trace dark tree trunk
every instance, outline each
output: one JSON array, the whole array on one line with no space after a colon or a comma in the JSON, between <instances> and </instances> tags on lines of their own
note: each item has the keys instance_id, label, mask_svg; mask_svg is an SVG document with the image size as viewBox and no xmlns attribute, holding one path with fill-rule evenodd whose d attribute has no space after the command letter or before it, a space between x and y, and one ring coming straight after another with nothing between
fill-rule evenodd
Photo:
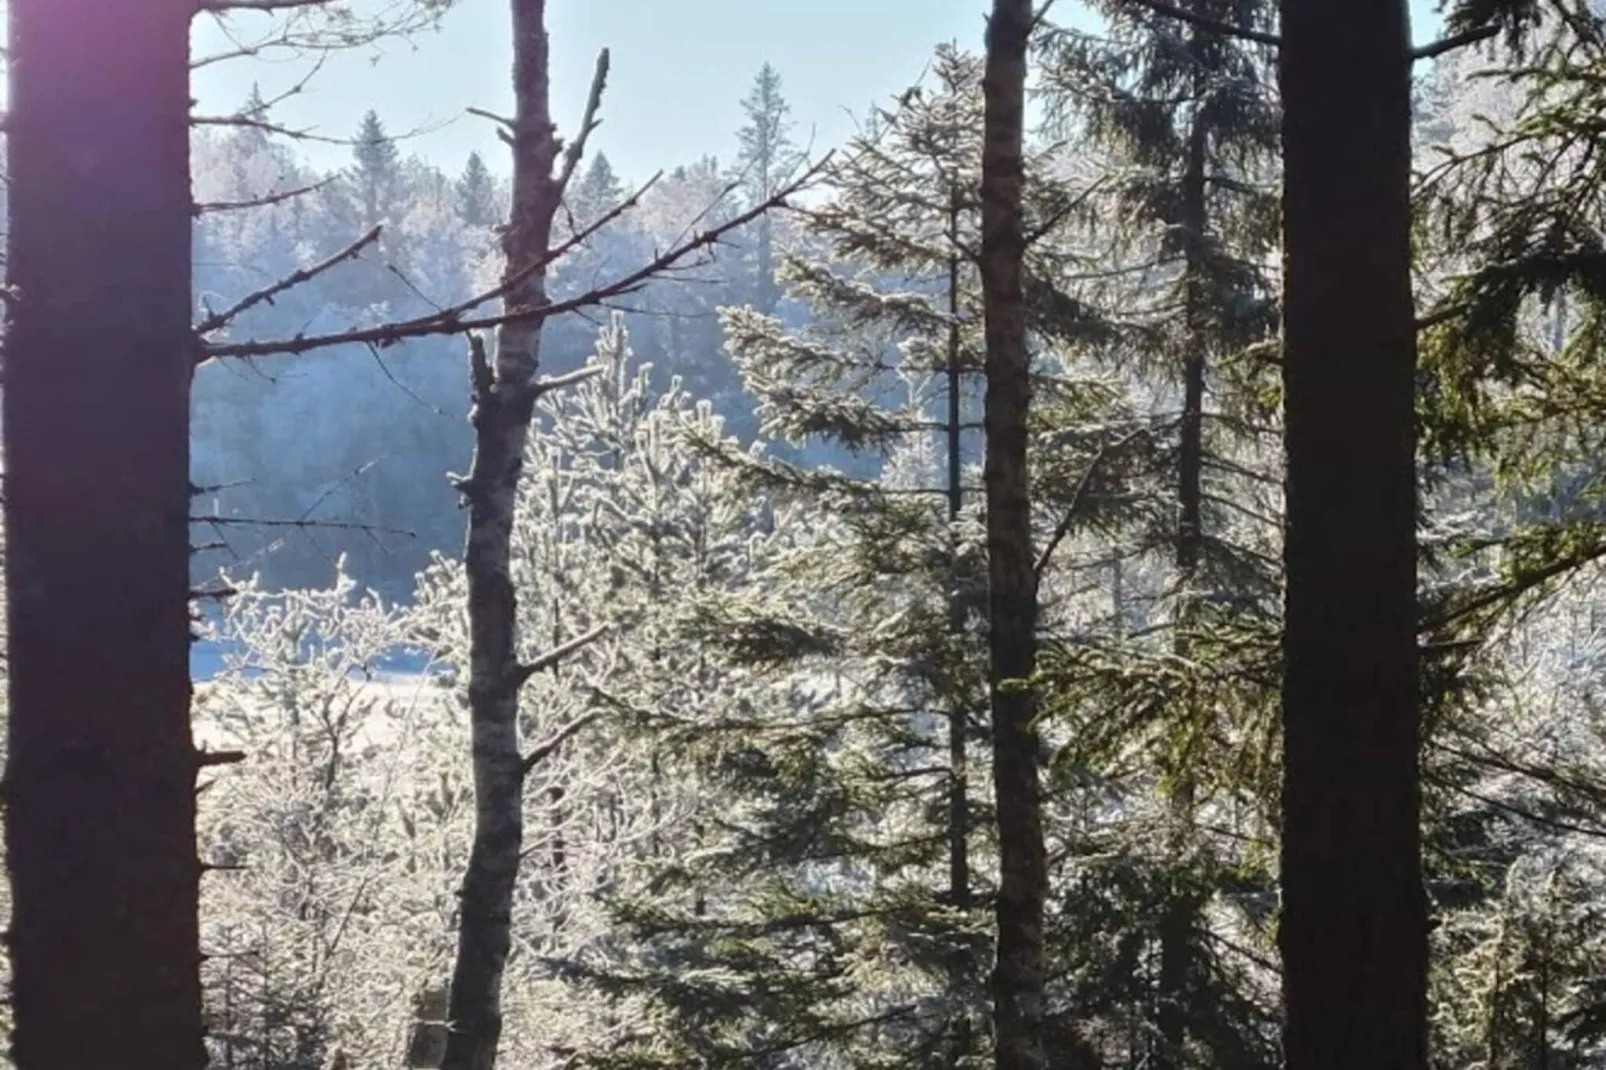
<instances>
[{"instance_id":1,"label":"dark tree trunk","mask_svg":"<svg viewBox=\"0 0 1606 1070\"><path fill-rule=\"evenodd\" d=\"M994 0L988 27L984 78L985 124L982 169L982 273L985 319L985 470L989 580L992 734L1000 867L997 895L997 959L992 980L998 1070L1040 1070L1043 1064L1043 915L1047 883L1033 698L1027 686L1035 666L1036 592L1027 471L1028 413L1031 397L1022 274L1025 243L1022 217L1024 108L1027 45L1033 16L1031 0Z\"/></svg>"},{"instance_id":2,"label":"dark tree trunk","mask_svg":"<svg viewBox=\"0 0 1606 1070\"><path fill-rule=\"evenodd\" d=\"M956 253L947 264L947 312L950 318L946 342L946 378L947 515L949 526L949 632L957 644L962 642L966 621L966 578L960 552L959 522L963 509L962 393L963 383L960 289L962 262ZM970 693L958 690L949 696L948 727L949 769L948 817L949 893L952 909L966 918L974 906L971 885L969 853L970 816L968 756ZM949 965L949 984L953 1018L948 1066L957 1068L970 1051L973 1033L969 999L974 963L964 944L956 939ZM948 215L948 239L958 249L962 198L960 189L952 190Z\"/></svg>"},{"instance_id":3,"label":"dark tree trunk","mask_svg":"<svg viewBox=\"0 0 1606 1070\"><path fill-rule=\"evenodd\" d=\"M10 927L15 1063L23 1070L137 1067L184 1070L205 1065L199 973L194 785L198 766L189 723L189 389L195 349L191 334L188 37L192 4L165 0L10 0L8 161L11 220L7 271L14 294L5 346L4 434L10 697L5 821L14 904Z\"/></svg>"},{"instance_id":4,"label":"dark tree trunk","mask_svg":"<svg viewBox=\"0 0 1606 1070\"><path fill-rule=\"evenodd\" d=\"M1285 117L1285 361L1287 497L1282 914L1279 937L1284 963L1286 1061L1290 1070L1416 1070L1426 1065L1426 905L1420 861L1413 393L1416 348L1410 270L1410 70L1406 0L1283 0L1280 80Z\"/></svg>"},{"instance_id":5,"label":"dark tree trunk","mask_svg":"<svg viewBox=\"0 0 1606 1070\"><path fill-rule=\"evenodd\" d=\"M1184 320L1183 353L1184 393L1180 424L1178 485L1179 505L1174 551L1178 592L1173 649L1180 659L1190 657L1189 631L1194 625L1196 599L1195 584L1203 548L1203 411L1207 362L1206 294L1203 280L1208 207L1206 194L1208 138L1203 121L1196 113L1191 121L1179 216L1184 242L1183 314ZM1158 1070L1173 1070L1185 1064L1185 1050L1191 998L1190 983L1198 905L1184 889L1176 889L1160 926L1159 1016L1160 1046L1157 1056ZM1175 785L1170 798L1173 844L1178 861L1183 857L1191 838L1195 790L1190 769L1174 769ZM1194 78L1194 92L1201 97L1205 90L1202 72ZM1199 62L1198 30L1192 30L1194 61Z\"/></svg>"},{"instance_id":6,"label":"dark tree trunk","mask_svg":"<svg viewBox=\"0 0 1606 1070\"><path fill-rule=\"evenodd\" d=\"M541 389L537 376L541 321L533 318L507 323L497 329L493 356L488 359L477 341L473 350L475 455L463 488L470 514L465 560L470 638L469 694L476 803L475 835L462 888L458 948L450 990L445 1070L489 1070L495 1062L502 1027L501 982L511 943L511 912L523 841L523 768L518 725L520 666L518 654L517 597L511 571L511 539L516 498L533 409ZM554 172L558 148L550 112L548 86L548 40L544 24L544 0L512 0L515 112L512 131L513 203L503 242L506 281L512 283L547 255L561 190ZM537 271L517 282L505 301L509 311L545 304L545 271Z\"/></svg>"}]
</instances>

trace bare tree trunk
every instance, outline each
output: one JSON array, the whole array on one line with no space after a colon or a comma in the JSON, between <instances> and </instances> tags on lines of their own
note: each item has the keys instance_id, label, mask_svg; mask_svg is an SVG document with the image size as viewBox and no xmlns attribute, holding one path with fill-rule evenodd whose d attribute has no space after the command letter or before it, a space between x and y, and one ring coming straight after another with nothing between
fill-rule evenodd
<instances>
[{"instance_id":1,"label":"bare tree trunk","mask_svg":"<svg viewBox=\"0 0 1606 1070\"><path fill-rule=\"evenodd\" d=\"M1028 416L1031 394L1022 272L1025 243L1022 215L1026 51L1033 15L1031 0L994 0L988 27L984 78L985 124L982 169L982 273L985 319L986 372L985 427L993 756L1000 863L997 897L997 957L992 981L998 1070L1039 1070L1043 1065L1043 915L1047 883L1033 698L1027 686L1035 666L1036 593L1027 469Z\"/></svg>"},{"instance_id":2,"label":"bare tree trunk","mask_svg":"<svg viewBox=\"0 0 1606 1070\"><path fill-rule=\"evenodd\" d=\"M960 290L962 262L956 251L947 264L947 312L950 318L946 344L946 376L947 515L949 526L949 633L960 643L966 625L965 590L967 583L960 560L959 521L963 511L962 394L963 383ZM949 779L948 805L949 893L951 908L967 919L974 906L970 873L969 844L970 818L968 752L970 695L951 694L948 715ZM947 1066L958 1067L971 1049L973 1029L968 998L974 963L963 942L956 941L950 957L948 978L953 1017ZM954 249L959 249L959 225L963 205L961 189L951 190L947 234Z\"/></svg>"},{"instance_id":3,"label":"bare tree trunk","mask_svg":"<svg viewBox=\"0 0 1606 1070\"><path fill-rule=\"evenodd\" d=\"M10 695L5 827L14 902L10 930L15 1063L24 1070L138 1067L184 1070L205 1065L199 972L194 786L198 763L189 721L189 393L195 346L191 331L188 37L193 4L176 0L11 0L8 135L10 320L5 347L4 432Z\"/></svg>"},{"instance_id":4,"label":"bare tree trunk","mask_svg":"<svg viewBox=\"0 0 1606 1070\"><path fill-rule=\"evenodd\" d=\"M533 409L541 389L537 375L541 321L532 317L497 327L493 357L488 360L478 339L472 340L475 452L469 475L462 485L470 515L465 559L470 639L469 693L476 806L474 837L462 887L458 949L449 992L449 1031L443 1063L444 1070L489 1070L495 1062L502 1027L501 982L511 943L510 920L523 840L523 768L518 725L520 675L516 593L511 572L511 542L515 503ZM545 0L512 0L515 108L511 132L513 172L511 217L502 237L506 282L517 283L504 301L509 311L546 304L545 271L528 271L549 253L552 223L562 195L555 169L559 148L549 107L548 40L544 24Z\"/></svg>"},{"instance_id":5,"label":"bare tree trunk","mask_svg":"<svg viewBox=\"0 0 1606 1070\"><path fill-rule=\"evenodd\" d=\"M1203 121L1197 113L1191 119L1179 217L1184 233L1184 394L1180 425L1179 462L1179 510L1174 548L1178 590L1173 651L1182 659L1189 657L1189 631L1194 623L1197 595L1194 589L1203 548L1203 412L1206 365L1205 295L1203 282L1207 204L1207 136ZM1193 946L1198 908L1190 896L1175 889L1160 926L1159 1026L1160 1040L1157 1063L1160 1070L1173 1070L1184 1065L1190 1007ZM1190 842L1196 793L1190 769L1174 769L1175 785L1169 800L1175 860L1181 861ZM1195 94L1204 95L1203 77L1195 74ZM1189 30L1196 56L1200 30Z\"/></svg>"},{"instance_id":6,"label":"bare tree trunk","mask_svg":"<svg viewBox=\"0 0 1606 1070\"><path fill-rule=\"evenodd\" d=\"M1415 336L1410 269L1410 71L1406 0L1283 0L1280 84L1283 99L1287 500L1281 949L1284 963L1286 1065L1292 1070L1418 1070L1426 1065L1427 923L1420 853L1419 707L1417 694L1414 392Z\"/></svg>"}]
</instances>

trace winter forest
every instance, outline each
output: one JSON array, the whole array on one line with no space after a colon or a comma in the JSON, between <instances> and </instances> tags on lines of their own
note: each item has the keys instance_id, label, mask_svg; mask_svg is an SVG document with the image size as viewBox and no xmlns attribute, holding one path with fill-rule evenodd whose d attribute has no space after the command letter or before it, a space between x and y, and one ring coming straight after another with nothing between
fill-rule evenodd
<instances>
[{"instance_id":1,"label":"winter forest","mask_svg":"<svg viewBox=\"0 0 1606 1070\"><path fill-rule=\"evenodd\" d=\"M378 93L356 130L311 132L282 117L289 92L256 90L223 111L192 98L192 76L211 64L333 57L433 35L455 0L6 0L3 341L5 673L1 1019L16 1070L1581 1070L1606 1064L1606 7L1595 0L1444 0L1428 36L1399 0L975 0L975 38L943 44L833 145L809 137L769 56L731 56L752 77L724 153L623 174L598 142L610 113L676 105L617 96L602 52L577 115L554 106L555 0L504 0L512 111L474 110L502 147L450 165L415 152ZM238 46L199 55L198 21Z\"/></svg>"}]
</instances>

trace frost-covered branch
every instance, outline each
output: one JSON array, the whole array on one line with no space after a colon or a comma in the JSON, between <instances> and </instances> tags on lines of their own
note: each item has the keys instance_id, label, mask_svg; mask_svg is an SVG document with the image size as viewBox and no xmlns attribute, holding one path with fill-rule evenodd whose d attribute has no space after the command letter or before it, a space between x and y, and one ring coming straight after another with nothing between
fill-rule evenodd
<instances>
[{"instance_id":1,"label":"frost-covered branch","mask_svg":"<svg viewBox=\"0 0 1606 1070\"><path fill-rule=\"evenodd\" d=\"M638 291L643 285L666 273L683 267L688 259L721 243L727 236L751 223L766 212L785 206L789 198L814 180L829 159L828 155L773 197L719 225L696 234L633 271L567 299L528 308L516 308L499 314L470 316L464 313L492 301L517 285L509 280L452 308L393 323L329 334L296 336L284 339L217 344L203 347L202 359L300 354L331 347L356 343L390 346L412 338L458 334L487 330L513 323L540 322L573 311L601 306L611 299ZM552 262L552 257L543 257L543 267ZM572 240L559 248L572 247ZM526 269L533 275L538 268Z\"/></svg>"}]
</instances>

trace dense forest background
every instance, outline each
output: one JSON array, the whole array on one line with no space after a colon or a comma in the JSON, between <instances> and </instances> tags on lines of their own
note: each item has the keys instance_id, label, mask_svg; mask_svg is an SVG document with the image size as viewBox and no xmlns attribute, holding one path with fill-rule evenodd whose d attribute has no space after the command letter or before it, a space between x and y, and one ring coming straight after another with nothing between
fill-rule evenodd
<instances>
[{"instance_id":1,"label":"dense forest background","mask_svg":"<svg viewBox=\"0 0 1606 1070\"><path fill-rule=\"evenodd\" d=\"M995 1054L988 995L1001 867L990 697L983 238L984 53L951 43L823 162L793 142L783 73L761 65L726 160L667 161L661 176L620 175L593 149L566 190L552 241L575 241L546 277L552 300L571 298L764 205L805 174L809 185L674 268L541 327L540 373L562 380L536 400L510 532L520 652L532 668L516 692L524 825L501 1002L503 1066L610 1070L971 1070ZM1278 944L1284 502L1279 95L1267 3L1106 3L1095 31L1034 23L1024 191L1024 305L1033 401L1027 439L1038 661L1031 679L1047 899L1041 937L1043 1067L1248 1070L1282 1065L1284 1008ZM445 334L200 364L193 404L195 736L208 751L245 759L201 772L202 970L211 1059L232 1070L442 1065L450 974L476 817L469 681L476 657L462 490L474 448L469 344ZM1448 1070L1561 1070L1606 1065L1606 622L1602 610L1603 190L1597 109L1606 56L1598 11L1579 3L1573 18L1487 35L1417 64L1412 118L1419 359L1416 383L1423 889L1431 922L1430 1065ZM410 155L375 110L352 135L345 169L317 171L259 95L193 136L194 264L197 322L310 264L341 261L220 324L210 344L316 335L428 315L498 286L513 190L477 155L453 173Z\"/></svg>"}]
</instances>

